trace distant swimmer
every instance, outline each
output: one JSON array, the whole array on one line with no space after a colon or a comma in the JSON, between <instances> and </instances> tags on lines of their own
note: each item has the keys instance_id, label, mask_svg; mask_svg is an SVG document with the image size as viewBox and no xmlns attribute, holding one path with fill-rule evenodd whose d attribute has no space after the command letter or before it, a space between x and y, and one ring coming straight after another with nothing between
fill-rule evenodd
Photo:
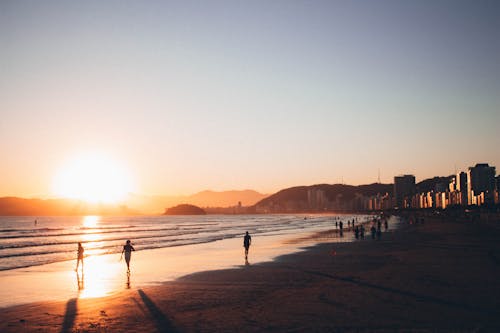
<instances>
[{"instance_id":1,"label":"distant swimmer","mask_svg":"<svg viewBox=\"0 0 500 333\"><path fill-rule=\"evenodd\" d=\"M130 266L131 252L136 250L134 248L131 244L131 240L127 240L125 245L123 246L122 255L125 253L125 259L127 266L127 272L130 272Z\"/></svg>"},{"instance_id":2,"label":"distant swimmer","mask_svg":"<svg viewBox=\"0 0 500 333\"><path fill-rule=\"evenodd\" d=\"M77 263L75 271L77 272L78 270L79 264L81 261L82 271L83 272L84 265L83 261L84 255L84 249L81 244L82 243L78 242L77 257Z\"/></svg>"},{"instance_id":3,"label":"distant swimmer","mask_svg":"<svg viewBox=\"0 0 500 333\"><path fill-rule=\"evenodd\" d=\"M248 257L248 254L249 248L251 244L251 237L248 232L247 230L246 233L244 237L244 240L243 245L245 249L245 258L247 261Z\"/></svg>"},{"instance_id":4,"label":"distant swimmer","mask_svg":"<svg viewBox=\"0 0 500 333\"><path fill-rule=\"evenodd\" d=\"M34 224L36 227L37 225L37 219L35 219Z\"/></svg>"}]
</instances>

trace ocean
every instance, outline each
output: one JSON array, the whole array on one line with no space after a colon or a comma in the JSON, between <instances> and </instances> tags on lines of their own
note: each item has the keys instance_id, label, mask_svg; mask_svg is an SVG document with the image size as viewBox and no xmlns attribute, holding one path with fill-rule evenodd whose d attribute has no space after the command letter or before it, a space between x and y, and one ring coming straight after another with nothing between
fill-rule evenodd
<instances>
[{"instance_id":1,"label":"ocean","mask_svg":"<svg viewBox=\"0 0 500 333\"><path fill-rule=\"evenodd\" d=\"M176 247L213 242L226 239L241 238L247 230L253 237L290 234L319 231L335 228L335 221L342 220L346 229L347 222L356 219L359 223L371 220L374 216L364 215L315 215L311 216L301 215L206 215L202 216L144 216L122 217L81 216L59 217L0 217L0 271L43 265L76 259L77 242L81 242L85 250L85 257L99 256L121 252L126 240L131 240L134 246L141 250Z\"/></svg>"}]
</instances>

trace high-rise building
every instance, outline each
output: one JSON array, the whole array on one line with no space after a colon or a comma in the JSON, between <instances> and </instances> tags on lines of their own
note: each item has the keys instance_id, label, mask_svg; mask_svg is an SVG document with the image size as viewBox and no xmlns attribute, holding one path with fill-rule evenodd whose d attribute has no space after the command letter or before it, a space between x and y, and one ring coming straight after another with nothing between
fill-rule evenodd
<instances>
[{"instance_id":1,"label":"high-rise building","mask_svg":"<svg viewBox=\"0 0 500 333\"><path fill-rule=\"evenodd\" d=\"M456 190L460 192L460 204L463 205L467 205L468 203L468 194L467 177L467 173L463 172L459 172L461 173L457 173L456 180Z\"/></svg>"},{"instance_id":2,"label":"high-rise building","mask_svg":"<svg viewBox=\"0 0 500 333\"><path fill-rule=\"evenodd\" d=\"M494 198L495 182L496 169L492 166L490 166L486 163L480 163L473 167L469 167L467 174L468 204L476 204L475 197L484 193L484 199L485 203L493 202Z\"/></svg>"},{"instance_id":3,"label":"high-rise building","mask_svg":"<svg viewBox=\"0 0 500 333\"><path fill-rule=\"evenodd\" d=\"M416 191L415 176L411 175L402 175L394 177L394 194L396 207L401 208L409 208L408 200Z\"/></svg>"}]
</instances>

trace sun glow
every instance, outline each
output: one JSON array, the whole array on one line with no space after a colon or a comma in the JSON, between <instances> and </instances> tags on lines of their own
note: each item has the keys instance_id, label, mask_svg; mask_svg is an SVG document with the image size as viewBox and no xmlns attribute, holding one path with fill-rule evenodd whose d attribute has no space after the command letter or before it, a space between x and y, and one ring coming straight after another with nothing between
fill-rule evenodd
<instances>
[{"instance_id":1,"label":"sun glow","mask_svg":"<svg viewBox=\"0 0 500 333\"><path fill-rule=\"evenodd\" d=\"M95 228L97 225L99 221L99 216L87 216L83 217L82 223L85 228Z\"/></svg>"},{"instance_id":2,"label":"sun glow","mask_svg":"<svg viewBox=\"0 0 500 333\"><path fill-rule=\"evenodd\" d=\"M80 156L67 162L56 175L53 188L56 195L68 198L79 199L94 203L100 202L111 203L115 203L123 200L128 192L131 191L131 178L121 165L102 155L89 154Z\"/></svg>"}]
</instances>

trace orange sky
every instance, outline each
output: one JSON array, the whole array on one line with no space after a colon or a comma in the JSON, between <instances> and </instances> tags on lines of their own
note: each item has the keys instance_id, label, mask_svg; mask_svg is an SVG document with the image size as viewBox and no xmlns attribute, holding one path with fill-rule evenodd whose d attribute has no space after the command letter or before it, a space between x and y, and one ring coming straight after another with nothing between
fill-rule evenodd
<instances>
[{"instance_id":1,"label":"orange sky","mask_svg":"<svg viewBox=\"0 0 500 333\"><path fill-rule=\"evenodd\" d=\"M55 186L69 160L85 154L105 156L109 164L98 177L75 175L89 193L110 193L109 186L146 194L190 194L203 190L253 189L268 194L286 187L322 183L364 184L377 181L379 169L382 182L390 183L395 175L412 172L419 180L438 175L448 175L483 161L500 167L498 124L500 119L500 69L496 55L500 54L498 12L481 3L457 6L452 2L322 2L312 6L302 2L200 3L176 2L115 4L89 1L82 3L56 1L14 2L0 2L0 63L3 69L0 79L0 196L58 196ZM123 174L110 186L110 175ZM84 178L103 179L94 185Z\"/></svg>"}]
</instances>

